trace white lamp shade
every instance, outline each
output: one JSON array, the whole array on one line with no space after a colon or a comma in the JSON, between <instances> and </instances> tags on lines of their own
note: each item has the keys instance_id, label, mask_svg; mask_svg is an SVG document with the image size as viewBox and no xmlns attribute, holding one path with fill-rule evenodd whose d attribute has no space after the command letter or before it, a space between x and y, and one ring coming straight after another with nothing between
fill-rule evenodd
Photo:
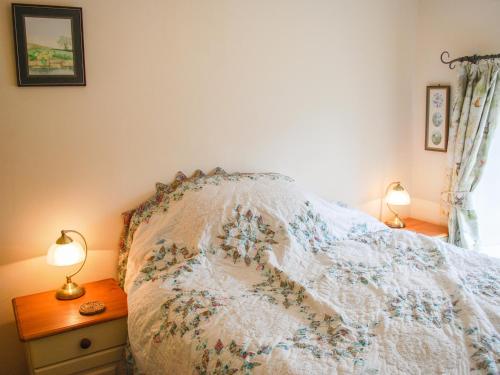
<instances>
[{"instance_id":1,"label":"white lamp shade","mask_svg":"<svg viewBox=\"0 0 500 375\"><path fill-rule=\"evenodd\" d=\"M85 258L85 252L83 248L80 243L75 241L65 244L52 244L48 250L47 259L47 263L51 265L58 266L68 266L76 264L82 262Z\"/></svg>"},{"instance_id":2,"label":"white lamp shade","mask_svg":"<svg viewBox=\"0 0 500 375\"><path fill-rule=\"evenodd\" d=\"M386 200L388 204L395 205L409 205L411 201L409 195L407 191L403 189L402 190L398 190L390 189L386 197Z\"/></svg>"}]
</instances>

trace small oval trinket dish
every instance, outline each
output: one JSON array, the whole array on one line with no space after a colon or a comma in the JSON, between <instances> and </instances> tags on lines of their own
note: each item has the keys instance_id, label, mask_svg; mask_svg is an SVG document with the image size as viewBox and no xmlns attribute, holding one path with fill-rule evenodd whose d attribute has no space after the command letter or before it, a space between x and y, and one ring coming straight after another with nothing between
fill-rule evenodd
<instances>
[{"instance_id":1,"label":"small oval trinket dish","mask_svg":"<svg viewBox=\"0 0 500 375\"><path fill-rule=\"evenodd\" d=\"M95 315L104 312L106 307L105 306L103 302L99 301L90 301L81 305L79 309L80 314L85 315Z\"/></svg>"}]
</instances>

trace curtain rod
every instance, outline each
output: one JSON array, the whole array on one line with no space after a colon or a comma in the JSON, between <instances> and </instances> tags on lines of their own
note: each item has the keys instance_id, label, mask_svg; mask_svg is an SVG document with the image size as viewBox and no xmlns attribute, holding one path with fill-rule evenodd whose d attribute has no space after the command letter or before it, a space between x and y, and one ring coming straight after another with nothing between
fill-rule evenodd
<instances>
[{"instance_id":1,"label":"curtain rod","mask_svg":"<svg viewBox=\"0 0 500 375\"><path fill-rule=\"evenodd\" d=\"M441 62L445 64L448 64L450 69L454 69L455 68L454 63L467 61L475 64L479 61L485 59L489 59L500 58L500 54L483 55L481 56L477 55L467 56L460 57L449 61L445 61L442 57L446 54L448 59L449 57L450 59L450 55L448 51L444 51L441 55Z\"/></svg>"}]
</instances>

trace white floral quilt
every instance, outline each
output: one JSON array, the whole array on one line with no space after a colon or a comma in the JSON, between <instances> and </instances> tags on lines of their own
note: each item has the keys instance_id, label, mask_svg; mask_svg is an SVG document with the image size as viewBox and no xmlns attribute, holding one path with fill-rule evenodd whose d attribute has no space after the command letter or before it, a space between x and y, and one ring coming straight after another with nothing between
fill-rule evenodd
<instances>
[{"instance_id":1,"label":"white floral quilt","mask_svg":"<svg viewBox=\"0 0 500 375\"><path fill-rule=\"evenodd\" d=\"M129 341L137 372L147 374L499 374L499 357L500 265L497 260L451 246L439 240L401 230L391 230L373 218L340 204L331 204L299 189L290 179L276 174L228 174L219 170L208 176L199 172L189 179L181 174L173 185L159 185L155 196L131 214L120 257L121 273L129 304Z\"/></svg>"}]
</instances>

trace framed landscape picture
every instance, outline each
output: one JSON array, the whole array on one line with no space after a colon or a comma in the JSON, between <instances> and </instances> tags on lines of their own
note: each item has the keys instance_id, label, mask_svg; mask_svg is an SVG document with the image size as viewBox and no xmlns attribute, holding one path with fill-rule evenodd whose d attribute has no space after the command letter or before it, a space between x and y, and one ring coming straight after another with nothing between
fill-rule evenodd
<instances>
[{"instance_id":1,"label":"framed landscape picture","mask_svg":"<svg viewBox=\"0 0 500 375\"><path fill-rule=\"evenodd\" d=\"M450 86L439 86L427 86L426 105L426 120L425 143L425 150L447 152L449 121L449 104Z\"/></svg>"},{"instance_id":2,"label":"framed landscape picture","mask_svg":"<svg viewBox=\"0 0 500 375\"><path fill-rule=\"evenodd\" d=\"M12 4L12 9L16 55L17 77L18 86L84 86L86 83L84 57L83 28L82 19L82 8L72 7L50 6L27 4Z\"/></svg>"}]
</instances>

